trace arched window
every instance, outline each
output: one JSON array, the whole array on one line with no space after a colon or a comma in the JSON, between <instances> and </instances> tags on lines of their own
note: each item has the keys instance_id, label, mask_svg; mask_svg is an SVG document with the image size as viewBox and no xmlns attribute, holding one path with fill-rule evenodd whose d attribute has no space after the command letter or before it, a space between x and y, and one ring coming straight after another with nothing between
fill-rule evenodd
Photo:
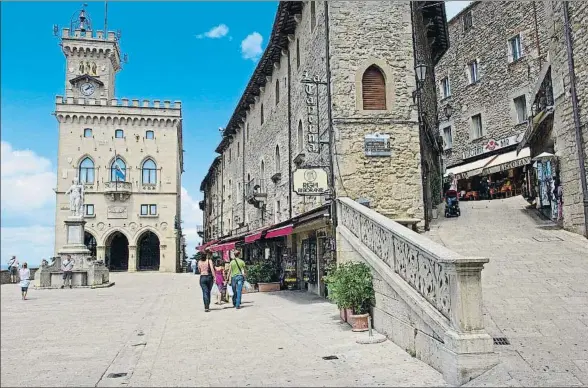
<instances>
[{"instance_id":1,"label":"arched window","mask_svg":"<svg viewBox=\"0 0 588 388\"><path fill-rule=\"evenodd\" d=\"M362 88L363 110L386 110L386 87L384 75L380 69L377 66L373 65L366 69L362 77Z\"/></svg>"},{"instance_id":2,"label":"arched window","mask_svg":"<svg viewBox=\"0 0 588 388\"><path fill-rule=\"evenodd\" d=\"M300 66L300 48L299 39L297 39L296 42L296 64L297 70Z\"/></svg>"},{"instance_id":3,"label":"arched window","mask_svg":"<svg viewBox=\"0 0 588 388\"><path fill-rule=\"evenodd\" d=\"M142 183L145 184L151 184L153 185L157 183L157 167L155 162L151 159L148 159L143 163L142 168Z\"/></svg>"},{"instance_id":4,"label":"arched window","mask_svg":"<svg viewBox=\"0 0 588 388\"><path fill-rule=\"evenodd\" d=\"M111 172L111 182L115 182L119 181L122 182L126 181L126 163L119 157L117 157L112 163L110 168Z\"/></svg>"},{"instance_id":5,"label":"arched window","mask_svg":"<svg viewBox=\"0 0 588 388\"><path fill-rule=\"evenodd\" d=\"M124 138L124 131L121 129L116 129L115 132L115 138Z\"/></svg>"},{"instance_id":6,"label":"arched window","mask_svg":"<svg viewBox=\"0 0 588 388\"><path fill-rule=\"evenodd\" d=\"M263 159L261 162L261 179L264 179L265 177L265 167Z\"/></svg>"},{"instance_id":7,"label":"arched window","mask_svg":"<svg viewBox=\"0 0 588 388\"><path fill-rule=\"evenodd\" d=\"M92 129L90 128L85 128L84 131L84 137L87 138L93 137L92 136Z\"/></svg>"},{"instance_id":8,"label":"arched window","mask_svg":"<svg viewBox=\"0 0 588 388\"><path fill-rule=\"evenodd\" d=\"M277 106L280 100L280 95L279 80L276 80L275 87L275 98L276 104Z\"/></svg>"},{"instance_id":9,"label":"arched window","mask_svg":"<svg viewBox=\"0 0 588 388\"><path fill-rule=\"evenodd\" d=\"M297 145L299 153L303 152L304 149L303 144L304 146L303 140L304 142L302 121L299 121L297 133Z\"/></svg>"},{"instance_id":10,"label":"arched window","mask_svg":"<svg viewBox=\"0 0 588 388\"><path fill-rule=\"evenodd\" d=\"M262 103L261 105L261 107L260 112L261 110L260 121L261 125L265 124L264 123L264 107Z\"/></svg>"},{"instance_id":11,"label":"arched window","mask_svg":"<svg viewBox=\"0 0 588 388\"><path fill-rule=\"evenodd\" d=\"M81 183L85 183L90 184L94 182L94 163L89 157L85 157L82 161L79 166L79 178L81 182Z\"/></svg>"},{"instance_id":12,"label":"arched window","mask_svg":"<svg viewBox=\"0 0 588 388\"><path fill-rule=\"evenodd\" d=\"M246 140L249 141L249 125L247 122L246 127Z\"/></svg>"},{"instance_id":13,"label":"arched window","mask_svg":"<svg viewBox=\"0 0 588 388\"><path fill-rule=\"evenodd\" d=\"M281 169L280 154L280 152L279 145L276 145L275 152L275 161L276 173L279 173Z\"/></svg>"},{"instance_id":14,"label":"arched window","mask_svg":"<svg viewBox=\"0 0 588 388\"><path fill-rule=\"evenodd\" d=\"M314 31L316 24L316 14L315 1L310 1L311 5L310 3L311 27L311 32Z\"/></svg>"}]
</instances>

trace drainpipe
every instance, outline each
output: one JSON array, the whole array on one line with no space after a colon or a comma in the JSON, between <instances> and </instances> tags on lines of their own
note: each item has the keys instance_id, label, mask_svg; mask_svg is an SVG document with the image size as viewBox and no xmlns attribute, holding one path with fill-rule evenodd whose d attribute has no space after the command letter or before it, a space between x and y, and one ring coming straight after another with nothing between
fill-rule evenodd
<instances>
[{"instance_id":1,"label":"drainpipe","mask_svg":"<svg viewBox=\"0 0 588 388\"><path fill-rule=\"evenodd\" d=\"M335 205L337 196L336 193L336 189L334 168L335 162L334 160L335 156L333 150L335 140L334 137L334 132L332 124L332 105L331 82L330 55L330 37L329 14L329 6L328 1L324 2L325 37L326 43L325 41L326 71L327 93L327 128L329 136L329 158L330 172L332 204L330 212L333 225L332 225L335 229L337 225L337 214Z\"/></svg>"},{"instance_id":2,"label":"drainpipe","mask_svg":"<svg viewBox=\"0 0 588 388\"><path fill-rule=\"evenodd\" d=\"M221 180L220 185L221 193L220 226L220 233L219 237L223 236L224 234L224 209L223 211L224 205L224 176L225 160L224 151L223 149L223 153L221 156Z\"/></svg>"},{"instance_id":3,"label":"drainpipe","mask_svg":"<svg viewBox=\"0 0 588 388\"><path fill-rule=\"evenodd\" d=\"M564 24L566 46L570 83L570 91L572 102L575 131L575 136L578 158L583 199L584 215L584 236L588 238L588 188L584 156L583 151L584 145L582 137L577 93L576 86L576 80L574 67L573 48L571 38L571 28L570 24L568 2L564 0L563 4Z\"/></svg>"},{"instance_id":4,"label":"drainpipe","mask_svg":"<svg viewBox=\"0 0 588 388\"><path fill-rule=\"evenodd\" d=\"M287 88L288 94L287 98L288 132L288 161L289 159L288 165L289 193L288 197L289 215L289 219L292 219L292 206L293 184L292 157L292 131L291 108L291 96L292 92L291 87L291 79L292 75L291 70L291 53L289 49L287 51Z\"/></svg>"},{"instance_id":5,"label":"drainpipe","mask_svg":"<svg viewBox=\"0 0 588 388\"><path fill-rule=\"evenodd\" d=\"M244 226L246 219L246 184L249 183L245 181L246 175L245 167L246 149L246 139L247 123L244 123L242 131L242 145L243 143L242 152L242 179L243 183L242 188L242 222Z\"/></svg>"}]
</instances>

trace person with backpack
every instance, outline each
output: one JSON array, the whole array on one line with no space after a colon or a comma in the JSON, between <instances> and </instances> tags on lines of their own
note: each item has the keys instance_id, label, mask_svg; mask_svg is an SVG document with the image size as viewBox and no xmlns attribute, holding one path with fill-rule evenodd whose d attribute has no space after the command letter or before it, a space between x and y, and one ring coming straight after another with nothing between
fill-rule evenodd
<instances>
[{"instance_id":1,"label":"person with backpack","mask_svg":"<svg viewBox=\"0 0 588 388\"><path fill-rule=\"evenodd\" d=\"M240 251L236 250L234 253L233 257L230 262L228 278L231 280L231 285L233 292L232 301L233 305L236 309L240 309L242 292L243 287L245 279L245 273L246 265L244 261L240 258Z\"/></svg>"},{"instance_id":2,"label":"person with backpack","mask_svg":"<svg viewBox=\"0 0 588 388\"><path fill-rule=\"evenodd\" d=\"M8 269L10 272L10 282L14 284L18 281L16 280L17 276L19 267L19 263L15 256L11 256L13 257L8 261Z\"/></svg>"}]
</instances>

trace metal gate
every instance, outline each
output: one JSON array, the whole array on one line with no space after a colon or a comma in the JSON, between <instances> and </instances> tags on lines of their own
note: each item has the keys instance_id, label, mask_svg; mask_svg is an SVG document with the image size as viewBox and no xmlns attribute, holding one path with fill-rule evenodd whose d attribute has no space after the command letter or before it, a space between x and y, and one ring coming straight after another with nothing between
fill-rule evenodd
<instances>
[{"instance_id":1,"label":"metal gate","mask_svg":"<svg viewBox=\"0 0 588 388\"><path fill-rule=\"evenodd\" d=\"M141 270L159 270L160 260L160 243L158 237L153 232L147 231L140 239L138 247L139 264L138 269Z\"/></svg>"}]
</instances>

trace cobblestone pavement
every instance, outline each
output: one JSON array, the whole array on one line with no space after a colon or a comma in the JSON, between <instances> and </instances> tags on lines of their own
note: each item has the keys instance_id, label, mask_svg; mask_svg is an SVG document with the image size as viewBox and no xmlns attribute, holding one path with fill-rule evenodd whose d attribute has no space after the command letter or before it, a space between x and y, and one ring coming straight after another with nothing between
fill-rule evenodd
<instances>
[{"instance_id":1,"label":"cobblestone pavement","mask_svg":"<svg viewBox=\"0 0 588 388\"><path fill-rule=\"evenodd\" d=\"M490 257L490 263L486 265L482 275L485 309L486 325L492 337L507 337L511 344L507 346L494 346L501 356L502 364L467 385L476 386L579 386L588 384L588 240L581 236L562 230L553 230L553 224L538 217L534 210L526 209L527 203L520 196L502 200L467 202L460 202L461 218L440 218L433 223L429 237L464 255Z\"/></svg>"},{"instance_id":2,"label":"cobblestone pavement","mask_svg":"<svg viewBox=\"0 0 588 388\"><path fill-rule=\"evenodd\" d=\"M211 313L204 313L198 277L190 274L117 273L110 275L117 284L109 289L33 290L29 291L30 301L21 301L18 286L7 285L1 286L1 386L440 386L445 384L440 374L389 341L380 344L360 345L355 342L360 334L351 332L349 326L339 323L337 308L323 299L299 292L260 293L244 295L244 308L240 310L215 308ZM128 373L120 378L108 378L111 373ZM322 356L336 355L339 359L327 361Z\"/></svg>"}]
</instances>

